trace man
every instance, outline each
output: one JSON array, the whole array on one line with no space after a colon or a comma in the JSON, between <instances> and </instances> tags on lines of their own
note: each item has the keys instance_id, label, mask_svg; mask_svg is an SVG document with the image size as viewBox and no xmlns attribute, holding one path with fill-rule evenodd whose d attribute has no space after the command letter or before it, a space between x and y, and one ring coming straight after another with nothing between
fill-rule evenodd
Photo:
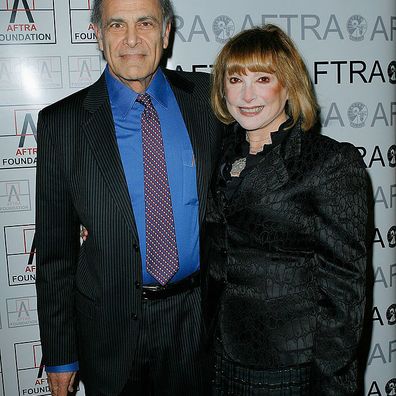
<instances>
[{"instance_id":1,"label":"man","mask_svg":"<svg viewBox=\"0 0 396 396\"><path fill-rule=\"evenodd\" d=\"M159 64L163 50L167 48L171 26L171 6L168 0L96 0L91 14L100 46L108 63L106 70L95 84L43 110L39 117L36 210L37 266L37 293L42 349L52 395L62 396L72 389L76 371L80 371L87 395L203 395L200 359L200 334L199 237L204 216L209 183L217 155L220 132L209 106L208 75L161 70ZM79 230L80 223L89 230L89 237L80 247Z\"/></svg>"}]
</instances>

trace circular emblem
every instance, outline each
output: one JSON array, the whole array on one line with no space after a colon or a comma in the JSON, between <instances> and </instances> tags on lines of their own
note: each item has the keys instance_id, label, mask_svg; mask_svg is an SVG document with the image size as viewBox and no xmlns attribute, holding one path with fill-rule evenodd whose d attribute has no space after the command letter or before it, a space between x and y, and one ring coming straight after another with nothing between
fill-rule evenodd
<instances>
[{"instance_id":1,"label":"circular emblem","mask_svg":"<svg viewBox=\"0 0 396 396\"><path fill-rule=\"evenodd\" d=\"M387 157L389 162L389 166L393 168L394 167L396 167L396 145L391 145L387 153Z\"/></svg>"},{"instance_id":2,"label":"circular emblem","mask_svg":"<svg viewBox=\"0 0 396 396\"><path fill-rule=\"evenodd\" d=\"M392 396L396 395L396 378L393 378L386 384L385 389L387 396Z\"/></svg>"},{"instance_id":3,"label":"circular emblem","mask_svg":"<svg viewBox=\"0 0 396 396\"><path fill-rule=\"evenodd\" d=\"M389 230L387 234L387 238L389 243L389 247L394 248L396 245L396 226L392 226Z\"/></svg>"},{"instance_id":4,"label":"circular emblem","mask_svg":"<svg viewBox=\"0 0 396 396\"><path fill-rule=\"evenodd\" d=\"M392 304L387 310L386 315L388 322L389 325L393 325L396 324L396 304Z\"/></svg>"},{"instance_id":5,"label":"circular emblem","mask_svg":"<svg viewBox=\"0 0 396 396\"><path fill-rule=\"evenodd\" d=\"M223 15L221 15L216 18L213 23L212 28L213 32L215 35L216 41L220 43L224 43L228 41L230 37L232 37L233 34L235 30L235 26L233 21L232 20L232 19L227 16Z\"/></svg>"},{"instance_id":6,"label":"circular emblem","mask_svg":"<svg viewBox=\"0 0 396 396\"><path fill-rule=\"evenodd\" d=\"M366 19L359 15L353 15L348 19L347 24L347 30L349 34L349 38L354 41L362 41L367 30L367 23Z\"/></svg>"},{"instance_id":7,"label":"circular emblem","mask_svg":"<svg viewBox=\"0 0 396 396\"><path fill-rule=\"evenodd\" d=\"M392 84L396 84L396 61L392 61L388 66L387 72L389 77L389 82Z\"/></svg>"},{"instance_id":8,"label":"circular emblem","mask_svg":"<svg viewBox=\"0 0 396 396\"><path fill-rule=\"evenodd\" d=\"M348 112L348 116L350 123L351 127L356 128L360 128L365 126L365 122L367 118L368 114L368 110L365 104L364 104L360 102L355 102L349 107Z\"/></svg>"}]
</instances>

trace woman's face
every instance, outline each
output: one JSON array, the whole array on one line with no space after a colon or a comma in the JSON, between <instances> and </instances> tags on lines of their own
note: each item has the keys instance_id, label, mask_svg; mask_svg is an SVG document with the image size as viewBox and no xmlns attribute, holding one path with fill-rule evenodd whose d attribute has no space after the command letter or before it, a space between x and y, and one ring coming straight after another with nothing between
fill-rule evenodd
<instances>
[{"instance_id":1,"label":"woman's face","mask_svg":"<svg viewBox=\"0 0 396 396\"><path fill-rule=\"evenodd\" d=\"M246 69L246 75L242 74L228 74L225 78L225 97L228 110L233 117L242 127L248 131L260 131L267 133L277 131L279 127L287 118L285 111L285 105L288 98L287 89L282 86L274 74L262 72L251 72Z\"/></svg>"}]
</instances>

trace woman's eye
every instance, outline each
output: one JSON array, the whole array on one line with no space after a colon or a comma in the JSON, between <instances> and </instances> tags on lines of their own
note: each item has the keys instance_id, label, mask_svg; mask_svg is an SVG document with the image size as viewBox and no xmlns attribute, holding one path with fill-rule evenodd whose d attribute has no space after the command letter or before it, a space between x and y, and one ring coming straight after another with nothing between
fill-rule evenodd
<instances>
[{"instance_id":1,"label":"woman's eye","mask_svg":"<svg viewBox=\"0 0 396 396\"><path fill-rule=\"evenodd\" d=\"M263 82L266 83L270 82L270 77L268 76L262 76L258 79L259 82Z\"/></svg>"},{"instance_id":2,"label":"woman's eye","mask_svg":"<svg viewBox=\"0 0 396 396\"><path fill-rule=\"evenodd\" d=\"M234 84L240 81L240 79L236 77L230 77L229 80L230 83L233 84Z\"/></svg>"}]
</instances>

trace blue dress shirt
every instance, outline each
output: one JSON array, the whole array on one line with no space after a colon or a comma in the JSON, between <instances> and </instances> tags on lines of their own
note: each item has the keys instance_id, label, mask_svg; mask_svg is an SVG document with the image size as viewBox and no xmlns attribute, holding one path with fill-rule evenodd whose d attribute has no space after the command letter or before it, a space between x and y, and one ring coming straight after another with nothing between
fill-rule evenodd
<instances>
[{"instance_id":1,"label":"blue dress shirt","mask_svg":"<svg viewBox=\"0 0 396 396\"><path fill-rule=\"evenodd\" d=\"M179 269L170 282L176 282L195 272L199 269L199 240L198 201L196 175L196 166L190 139L174 94L162 71L158 69L150 84L147 91L158 114L160 120L171 195L179 259ZM138 233L142 262L142 268L143 284L158 284L146 270L146 242L142 138L141 129L141 117L144 107L141 103L136 102L137 94L110 74L107 67L105 73L107 86L111 104L117 141L127 183Z\"/></svg>"}]
</instances>

